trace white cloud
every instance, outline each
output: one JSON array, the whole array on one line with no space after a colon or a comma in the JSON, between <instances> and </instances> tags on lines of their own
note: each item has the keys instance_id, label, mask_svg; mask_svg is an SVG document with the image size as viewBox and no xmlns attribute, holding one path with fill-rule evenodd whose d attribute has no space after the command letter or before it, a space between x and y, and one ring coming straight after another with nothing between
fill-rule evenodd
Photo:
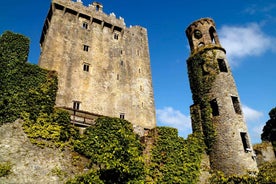
<instances>
[{"instance_id":1,"label":"white cloud","mask_svg":"<svg viewBox=\"0 0 276 184\"><path fill-rule=\"evenodd\" d=\"M244 26L230 26L226 25L222 27L219 31L220 39L222 46L226 49L227 53L227 57L229 58L229 62L233 65L238 65L238 59L250 56L256 56L260 55L264 53L268 50L274 50L273 41L275 38L267 36L263 31L262 33L261 27L256 23L252 23Z\"/></svg>"},{"instance_id":2,"label":"white cloud","mask_svg":"<svg viewBox=\"0 0 276 184\"><path fill-rule=\"evenodd\" d=\"M251 139L253 144L257 143L261 141L261 135L264 124L263 120L264 116L264 114L263 113L245 105L243 105L242 108L244 115L248 128L249 134L250 132Z\"/></svg>"},{"instance_id":3,"label":"white cloud","mask_svg":"<svg viewBox=\"0 0 276 184\"><path fill-rule=\"evenodd\" d=\"M250 122L259 121L260 119L263 115L263 113L253 109L245 105L243 105L242 108L244 115L246 121Z\"/></svg>"},{"instance_id":4,"label":"white cloud","mask_svg":"<svg viewBox=\"0 0 276 184\"><path fill-rule=\"evenodd\" d=\"M177 128L180 136L187 136L187 134L192 133L191 127L191 123L190 116L187 116L182 113L178 110L176 110L171 107L165 107L162 109L158 109L156 110L158 123L161 126L167 126Z\"/></svg>"}]
</instances>

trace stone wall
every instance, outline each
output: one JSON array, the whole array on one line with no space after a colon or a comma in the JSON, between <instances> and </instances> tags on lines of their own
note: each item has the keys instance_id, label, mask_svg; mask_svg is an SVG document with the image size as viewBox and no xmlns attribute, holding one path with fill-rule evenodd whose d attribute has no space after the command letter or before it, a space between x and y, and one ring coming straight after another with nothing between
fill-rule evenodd
<instances>
[{"instance_id":1,"label":"stone wall","mask_svg":"<svg viewBox=\"0 0 276 184\"><path fill-rule=\"evenodd\" d=\"M276 161L276 158L273 147L271 143L272 142L262 142L262 143L254 145L253 147L256 155L256 158L258 166L266 162L271 162Z\"/></svg>"}]
</instances>

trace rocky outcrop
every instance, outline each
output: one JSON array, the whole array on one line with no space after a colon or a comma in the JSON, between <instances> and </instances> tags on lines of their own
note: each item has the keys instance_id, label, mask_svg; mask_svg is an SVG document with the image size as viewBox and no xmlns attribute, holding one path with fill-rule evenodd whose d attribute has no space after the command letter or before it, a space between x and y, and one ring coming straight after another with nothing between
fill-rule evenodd
<instances>
[{"instance_id":1,"label":"rocky outcrop","mask_svg":"<svg viewBox=\"0 0 276 184\"><path fill-rule=\"evenodd\" d=\"M74 152L73 152L68 149L62 150L55 148L50 148L46 147L42 148L32 144L24 132L22 128L22 122L19 120L13 123L9 123L5 124L0 127L0 163L4 163L9 162L12 164L11 173L7 176L0 178L0 184L51 184L64 183L68 179L75 176L77 174L81 173L85 170L85 166L88 164L88 160Z\"/></svg>"}]
</instances>

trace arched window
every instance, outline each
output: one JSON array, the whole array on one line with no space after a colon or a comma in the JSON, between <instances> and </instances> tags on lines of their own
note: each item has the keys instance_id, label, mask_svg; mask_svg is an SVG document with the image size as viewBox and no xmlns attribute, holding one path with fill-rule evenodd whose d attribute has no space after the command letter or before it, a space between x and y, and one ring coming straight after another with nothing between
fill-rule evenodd
<instances>
[{"instance_id":1,"label":"arched window","mask_svg":"<svg viewBox=\"0 0 276 184\"><path fill-rule=\"evenodd\" d=\"M216 29L215 31L214 27L210 27L209 32L211 40L212 43L217 44L218 43Z\"/></svg>"}]
</instances>

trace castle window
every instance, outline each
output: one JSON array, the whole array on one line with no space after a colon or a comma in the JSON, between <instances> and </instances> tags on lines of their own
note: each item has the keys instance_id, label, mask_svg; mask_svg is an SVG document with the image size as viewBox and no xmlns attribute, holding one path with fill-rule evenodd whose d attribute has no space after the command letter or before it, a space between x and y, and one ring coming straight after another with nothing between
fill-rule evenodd
<instances>
[{"instance_id":1,"label":"castle window","mask_svg":"<svg viewBox=\"0 0 276 184\"><path fill-rule=\"evenodd\" d=\"M241 114L242 112L241 111L240 104L238 98L239 97L231 96L232 101L234 109L237 114Z\"/></svg>"},{"instance_id":2,"label":"castle window","mask_svg":"<svg viewBox=\"0 0 276 184\"><path fill-rule=\"evenodd\" d=\"M197 30L194 31L194 36L197 40L198 39L202 38L202 35L201 31Z\"/></svg>"},{"instance_id":3,"label":"castle window","mask_svg":"<svg viewBox=\"0 0 276 184\"><path fill-rule=\"evenodd\" d=\"M217 59L219 67L220 72L228 72L226 64L224 59Z\"/></svg>"},{"instance_id":4,"label":"castle window","mask_svg":"<svg viewBox=\"0 0 276 184\"><path fill-rule=\"evenodd\" d=\"M125 119L125 114L123 113L120 114L120 119Z\"/></svg>"},{"instance_id":5,"label":"castle window","mask_svg":"<svg viewBox=\"0 0 276 184\"><path fill-rule=\"evenodd\" d=\"M120 78L119 74L117 74L117 80L121 79Z\"/></svg>"},{"instance_id":6,"label":"castle window","mask_svg":"<svg viewBox=\"0 0 276 184\"><path fill-rule=\"evenodd\" d=\"M82 103L78 101L74 101L73 104L73 109L75 110L79 110L80 108L80 103Z\"/></svg>"},{"instance_id":7,"label":"castle window","mask_svg":"<svg viewBox=\"0 0 276 184\"><path fill-rule=\"evenodd\" d=\"M100 10L100 6L98 5L96 5L96 11L99 11Z\"/></svg>"},{"instance_id":8,"label":"castle window","mask_svg":"<svg viewBox=\"0 0 276 184\"><path fill-rule=\"evenodd\" d=\"M84 45L83 48L84 51L88 52L89 48L89 46L88 45Z\"/></svg>"},{"instance_id":9,"label":"castle window","mask_svg":"<svg viewBox=\"0 0 276 184\"><path fill-rule=\"evenodd\" d=\"M121 63L120 63L122 67L124 64L124 63L121 59Z\"/></svg>"},{"instance_id":10,"label":"castle window","mask_svg":"<svg viewBox=\"0 0 276 184\"><path fill-rule=\"evenodd\" d=\"M84 29L88 29L88 23L87 22L83 22L82 28Z\"/></svg>"},{"instance_id":11,"label":"castle window","mask_svg":"<svg viewBox=\"0 0 276 184\"><path fill-rule=\"evenodd\" d=\"M114 39L117 40L119 39L119 34L117 33L114 34Z\"/></svg>"},{"instance_id":12,"label":"castle window","mask_svg":"<svg viewBox=\"0 0 276 184\"><path fill-rule=\"evenodd\" d=\"M219 116L219 112L218 105L216 99L212 99L214 100L210 101L210 105L212 110L212 115L215 116Z\"/></svg>"},{"instance_id":13,"label":"castle window","mask_svg":"<svg viewBox=\"0 0 276 184\"><path fill-rule=\"evenodd\" d=\"M84 63L83 66L83 71L89 72L89 64Z\"/></svg>"},{"instance_id":14,"label":"castle window","mask_svg":"<svg viewBox=\"0 0 276 184\"><path fill-rule=\"evenodd\" d=\"M140 50L136 50L136 55L139 56L140 56Z\"/></svg>"},{"instance_id":15,"label":"castle window","mask_svg":"<svg viewBox=\"0 0 276 184\"><path fill-rule=\"evenodd\" d=\"M214 27L212 27L209 29L209 33L210 35L211 41L213 44L217 44L218 40L217 41L217 36L216 31Z\"/></svg>"},{"instance_id":16,"label":"castle window","mask_svg":"<svg viewBox=\"0 0 276 184\"><path fill-rule=\"evenodd\" d=\"M249 141L248 136L246 132L240 132L241 137L244 149L245 152L251 152Z\"/></svg>"}]
</instances>

